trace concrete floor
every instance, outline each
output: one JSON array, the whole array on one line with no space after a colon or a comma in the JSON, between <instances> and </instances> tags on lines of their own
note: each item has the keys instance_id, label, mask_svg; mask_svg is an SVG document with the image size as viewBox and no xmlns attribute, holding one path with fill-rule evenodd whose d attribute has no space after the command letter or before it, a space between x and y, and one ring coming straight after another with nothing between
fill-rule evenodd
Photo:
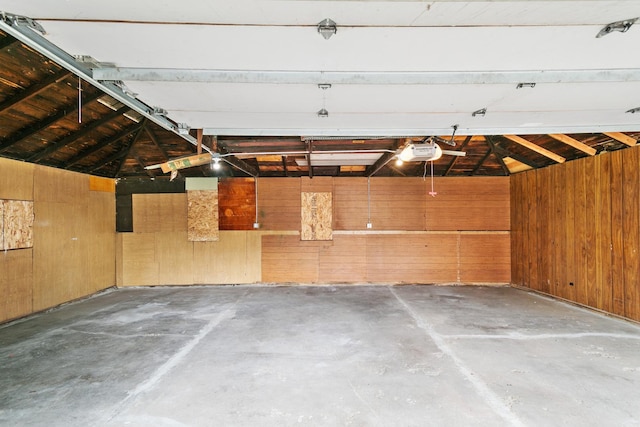
<instances>
[{"instance_id":1,"label":"concrete floor","mask_svg":"<svg viewBox=\"0 0 640 427\"><path fill-rule=\"evenodd\" d=\"M625 426L640 425L640 326L512 288L408 286L308 287L238 287L145 288L117 290L0 327L0 425L23 426L282 426L286 425L427 426L479 426L526 425Z\"/></svg>"}]
</instances>

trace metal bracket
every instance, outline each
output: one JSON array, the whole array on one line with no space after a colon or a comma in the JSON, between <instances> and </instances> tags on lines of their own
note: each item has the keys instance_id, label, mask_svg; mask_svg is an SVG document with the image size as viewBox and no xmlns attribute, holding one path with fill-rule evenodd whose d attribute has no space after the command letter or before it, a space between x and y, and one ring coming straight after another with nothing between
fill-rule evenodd
<instances>
[{"instance_id":1,"label":"metal bracket","mask_svg":"<svg viewBox=\"0 0 640 427\"><path fill-rule=\"evenodd\" d=\"M519 83L517 84L516 89L529 88L535 88L536 84L537 83L532 82L528 82L526 83Z\"/></svg>"},{"instance_id":2,"label":"metal bracket","mask_svg":"<svg viewBox=\"0 0 640 427\"><path fill-rule=\"evenodd\" d=\"M628 31L631 26L636 22L638 18L634 18L632 19L624 20L611 23L602 28L596 36L597 39L614 31L624 32Z\"/></svg>"},{"instance_id":3,"label":"metal bracket","mask_svg":"<svg viewBox=\"0 0 640 427\"><path fill-rule=\"evenodd\" d=\"M477 110L472 113L472 117L481 116L485 116L487 111L486 107L481 109Z\"/></svg>"},{"instance_id":4,"label":"metal bracket","mask_svg":"<svg viewBox=\"0 0 640 427\"><path fill-rule=\"evenodd\" d=\"M626 113L630 113L634 114L640 112L640 107L635 107L637 108L633 108L626 111Z\"/></svg>"},{"instance_id":5,"label":"metal bracket","mask_svg":"<svg viewBox=\"0 0 640 427\"><path fill-rule=\"evenodd\" d=\"M1 12L2 18L3 21L12 26L20 26L29 28L42 34L42 35L46 35L46 30L38 22L31 18L25 16L17 15L5 12Z\"/></svg>"},{"instance_id":6,"label":"metal bracket","mask_svg":"<svg viewBox=\"0 0 640 427\"><path fill-rule=\"evenodd\" d=\"M337 33L337 27L335 22L328 18L327 18L318 23L317 29L318 33L322 35L327 40L333 35Z\"/></svg>"}]
</instances>

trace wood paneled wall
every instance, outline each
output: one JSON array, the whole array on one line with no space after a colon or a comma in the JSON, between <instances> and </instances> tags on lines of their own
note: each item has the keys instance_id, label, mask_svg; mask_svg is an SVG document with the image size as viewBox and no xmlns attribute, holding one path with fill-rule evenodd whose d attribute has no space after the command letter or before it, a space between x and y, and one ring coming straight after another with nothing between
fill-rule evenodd
<instances>
[{"instance_id":1,"label":"wood paneled wall","mask_svg":"<svg viewBox=\"0 0 640 427\"><path fill-rule=\"evenodd\" d=\"M4 251L0 256L0 322L12 319L55 306L115 285L115 200L113 180L92 177L76 173L0 158L0 198L33 201L35 220L33 230L33 248Z\"/></svg>"},{"instance_id":2,"label":"wood paneled wall","mask_svg":"<svg viewBox=\"0 0 640 427\"><path fill-rule=\"evenodd\" d=\"M370 203L366 178L299 178L266 178L258 180L258 217L261 226L259 230L247 229L247 223L254 220L246 214L241 221L223 221L224 216L232 218L234 212L255 212L255 195L249 187L254 180L238 179L239 191L233 191L234 179L221 180L219 207L221 222L220 242L186 243L186 215L182 208L186 203L184 194L155 194L133 195L134 233L119 234L118 285L204 284L274 282L279 283L510 283L510 253L509 178L481 177L459 178L440 178L435 181L436 197L429 196L430 182L417 178L372 178L369 183ZM301 241L301 196L303 192L332 193L333 240L328 241ZM366 229L370 209L373 229Z\"/></svg>"},{"instance_id":3,"label":"wood paneled wall","mask_svg":"<svg viewBox=\"0 0 640 427\"><path fill-rule=\"evenodd\" d=\"M632 148L569 162L564 164L517 174L511 177L511 221L512 283L556 296L611 313L640 321L640 227L640 148Z\"/></svg>"}]
</instances>

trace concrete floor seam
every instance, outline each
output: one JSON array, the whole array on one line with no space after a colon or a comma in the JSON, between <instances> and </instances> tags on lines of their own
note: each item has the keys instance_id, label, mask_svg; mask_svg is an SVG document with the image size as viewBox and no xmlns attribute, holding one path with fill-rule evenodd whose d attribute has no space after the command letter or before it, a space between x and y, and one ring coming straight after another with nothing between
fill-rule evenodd
<instances>
[{"instance_id":1,"label":"concrete floor seam","mask_svg":"<svg viewBox=\"0 0 640 427\"><path fill-rule=\"evenodd\" d=\"M440 351L451 359L460 373L472 384L479 396L483 398L493 411L512 426L524 426L521 420L502 401L499 396L494 393L483 380L474 375L471 371L445 342L443 337L438 334L434 331L432 326L425 322L395 291L392 286L388 288L392 294L412 318L418 327L424 331L431 339Z\"/></svg>"}]
</instances>

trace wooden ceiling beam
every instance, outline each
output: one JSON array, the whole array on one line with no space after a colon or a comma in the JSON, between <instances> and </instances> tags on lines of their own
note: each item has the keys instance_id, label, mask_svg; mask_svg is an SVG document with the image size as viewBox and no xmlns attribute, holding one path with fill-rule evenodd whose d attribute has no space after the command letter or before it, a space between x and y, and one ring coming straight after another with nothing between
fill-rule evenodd
<instances>
[{"instance_id":1,"label":"wooden ceiling beam","mask_svg":"<svg viewBox=\"0 0 640 427\"><path fill-rule=\"evenodd\" d=\"M638 143L636 139L625 134L620 132L605 132L604 134L617 141L627 145L630 146L634 146Z\"/></svg>"},{"instance_id":2,"label":"wooden ceiling beam","mask_svg":"<svg viewBox=\"0 0 640 427\"><path fill-rule=\"evenodd\" d=\"M244 161L233 156L228 156L223 159L232 166L244 172L253 177L257 177L259 174L259 170L253 166Z\"/></svg>"},{"instance_id":3,"label":"wooden ceiling beam","mask_svg":"<svg viewBox=\"0 0 640 427\"><path fill-rule=\"evenodd\" d=\"M8 35L4 35L6 36L0 41L0 50L7 48L11 46L15 43L18 42L16 41L18 40L13 37Z\"/></svg>"},{"instance_id":4,"label":"wooden ceiling beam","mask_svg":"<svg viewBox=\"0 0 640 427\"><path fill-rule=\"evenodd\" d=\"M0 152L4 151L10 147L44 130L50 126L70 115L75 114L78 108L78 102L74 100L74 102L61 107L52 115L40 121L22 128L5 139L0 142ZM104 95L102 92L95 92L82 101L86 105Z\"/></svg>"},{"instance_id":5,"label":"wooden ceiling beam","mask_svg":"<svg viewBox=\"0 0 640 427\"><path fill-rule=\"evenodd\" d=\"M153 178L153 173L149 174L150 171L147 171L144 164L138 157L135 152L135 145L144 131L147 124L147 120L145 120L141 128L137 130L133 138L126 147L126 152L123 156L118 159L119 161L115 172L112 177L118 177L125 162L126 158L130 153L134 152L134 157L140 166ZM104 162L103 165L110 163L111 162Z\"/></svg>"},{"instance_id":6,"label":"wooden ceiling beam","mask_svg":"<svg viewBox=\"0 0 640 427\"><path fill-rule=\"evenodd\" d=\"M149 126L145 126L145 131L153 143L159 150L162 154L165 161L169 161L170 159L168 154L164 147L161 145L157 137L150 127Z\"/></svg>"},{"instance_id":7,"label":"wooden ceiling beam","mask_svg":"<svg viewBox=\"0 0 640 427\"><path fill-rule=\"evenodd\" d=\"M456 163L459 157L460 156L451 156L453 157L450 161L448 166L443 175L443 176L447 176L451 171ZM460 147L460 151L464 150L464 149L473 138L473 135L468 135L464 140L461 145Z\"/></svg>"},{"instance_id":8,"label":"wooden ceiling beam","mask_svg":"<svg viewBox=\"0 0 640 427\"><path fill-rule=\"evenodd\" d=\"M505 175L505 176L509 176L511 173L508 167L505 163L503 158L498 151L495 143L492 136L487 136L485 139L486 144L488 145L495 158L496 158L502 169Z\"/></svg>"},{"instance_id":9,"label":"wooden ceiling beam","mask_svg":"<svg viewBox=\"0 0 640 427\"><path fill-rule=\"evenodd\" d=\"M65 79L72 73L66 70L62 70L51 75L47 78L32 85L20 92L10 97L5 101L0 104L0 115L17 105L30 99L44 91L54 84L56 84Z\"/></svg>"},{"instance_id":10,"label":"wooden ceiling beam","mask_svg":"<svg viewBox=\"0 0 640 427\"><path fill-rule=\"evenodd\" d=\"M536 162L529 159L518 154L512 152L504 147L500 145L500 143L494 140L492 141L496 154L502 158L509 157L515 160L528 166L533 169L541 168L541 165Z\"/></svg>"},{"instance_id":11,"label":"wooden ceiling beam","mask_svg":"<svg viewBox=\"0 0 640 427\"><path fill-rule=\"evenodd\" d=\"M503 137L509 139L509 140L527 148L558 163L563 163L567 160L565 158L544 148L525 139L519 136L515 135L503 135Z\"/></svg>"},{"instance_id":12,"label":"wooden ceiling beam","mask_svg":"<svg viewBox=\"0 0 640 427\"><path fill-rule=\"evenodd\" d=\"M29 157L27 161L35 162L37 163L54 153L56 151L74 142L92 131L117 118L130 110L130 106L124 106L119 109L108 114L99 119L92 122L58 141L55 141L48 146Z\"/></svg>"},{"instance_id":13,"label":"wooden ceiling beam","mask_svg":"<svg viewBox=\"0 0 640 427\"><path fill-rule=\"evenodd\" d=\"M145 125L146 119L140 123L136 123L133 125L114 135L104 139L87 150L85 150L66 162L65 169L68 169L72 166L78 163L87 157L93 154L107 146L112 144L128 136L137 131Z\"/></svg>"},{"instance_id":14,"label":"wooden ceiling beam","mask_svg":"<svg viewBox=\"0 0 640 427\"><path fill-rule=\"evenodd\" d=\"M591 156L595 155L597 152L597 150L569 136L564 134L547 134L552 138L570 146L587 154Z\"/></svg>"},{"instance_id":15,"label":"wooden ceiling beam","mask_svg":"<svg viewBox=\"0 0 640 427\"><path fill-rule=\"evenodd\" d=\"M471 176L475 175L492 153L492 151L490 147L489 148L478 164L477 164L471 172L470 174Z\"/></svg>"}]
</instances>

